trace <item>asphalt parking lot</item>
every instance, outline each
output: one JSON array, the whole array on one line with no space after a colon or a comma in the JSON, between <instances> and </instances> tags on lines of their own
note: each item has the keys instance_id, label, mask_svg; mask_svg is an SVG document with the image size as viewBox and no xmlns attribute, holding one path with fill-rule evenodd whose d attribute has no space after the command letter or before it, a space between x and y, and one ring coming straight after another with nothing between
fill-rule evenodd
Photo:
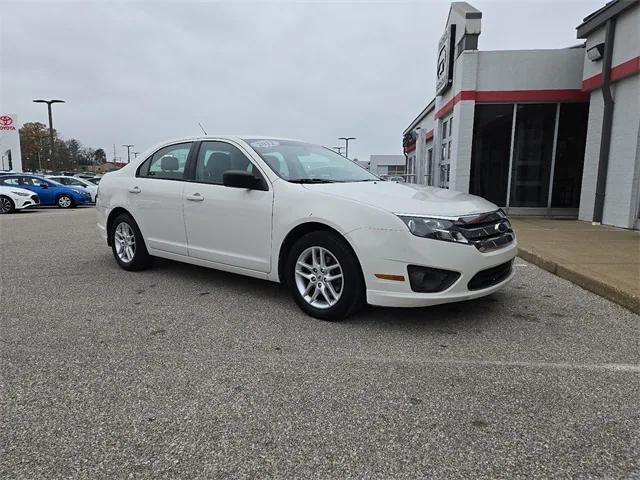
<instances>
[{"instance_id":1,"label":"asphalt parking lot","mask_svg":"<svg viewBox=\"0 0 640 480\"><path fill-rule=\"evenodd\" d=\"M341 478L638 478L640 471L640 317L616 305L518 259L516 279L504 291L476 302L409 310L373 308L341 323L327 323L304 316L281 285L167 261L157 261L154 269L136 273L121 271L96 233L93 208L69 210L44 209L0 217L1 313L0 478Z\"/></svg>"}]
</instances>

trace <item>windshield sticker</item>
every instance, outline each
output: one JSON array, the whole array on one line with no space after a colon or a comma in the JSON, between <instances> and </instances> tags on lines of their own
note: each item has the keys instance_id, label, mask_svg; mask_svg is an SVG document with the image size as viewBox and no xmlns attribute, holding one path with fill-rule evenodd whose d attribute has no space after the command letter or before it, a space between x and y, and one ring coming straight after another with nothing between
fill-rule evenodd
<instances>
[{"instance_id":1,"label":"windshield sticker","mask_svg":"<svg viewBox=\"0 0 640 480\"><path fill-rule=\"evenodd\" d=\"M250 144L252 147L261 148L270 148L275 147L280 145L281 144L277 141L273 140L261 140L253 142Z\"/></svg>"}]
</instances>

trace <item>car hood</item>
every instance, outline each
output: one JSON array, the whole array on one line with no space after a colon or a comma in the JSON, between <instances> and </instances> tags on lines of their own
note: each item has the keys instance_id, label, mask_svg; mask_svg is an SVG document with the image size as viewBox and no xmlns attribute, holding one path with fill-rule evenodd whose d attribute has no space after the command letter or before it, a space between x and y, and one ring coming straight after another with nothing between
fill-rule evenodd
<instances>
[{"instance_id":1,"label":"car hood","mask_svg":"<svg viewBox=\"0 0 640 480\"><path fill-rule=\"evenodd\" d=\"M387 210L393 213L442 216L460 216L470 214L483 213L499 209L496 205L478 196L446 189L394 182L379 181L375 182L355 182L320 184L305 184L304 187L310 190L349 199Z\"/></svg>"},{"instance_id":2,"label":"car hood","mask_svg":"<svg viewBox=\"0 0 640 480\"><path fill-rule=\"evenodd\" d=\"M34 195L34 192L30 190L24 188L9 186L0 186L0 193L10 195L10 192L19 192L25 194Z\"/></svg>"}]
</instances>

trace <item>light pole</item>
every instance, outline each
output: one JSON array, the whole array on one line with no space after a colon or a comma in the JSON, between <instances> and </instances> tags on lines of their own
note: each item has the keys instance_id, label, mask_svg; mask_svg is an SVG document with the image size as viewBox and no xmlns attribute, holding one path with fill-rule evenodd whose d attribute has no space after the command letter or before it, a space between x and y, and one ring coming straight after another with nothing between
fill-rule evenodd
<instances>
[{"instance_id":1,"label":"light pole","mask_svg":"<svg viewBox=\"0 0 640 480\"><path fill-rule=\"evenodd\" d=\"M65 101L63 100L54 99L50 100L37 99L32 101L35 103L46 103L48 110L49 129L50 151L50 155L49 155L52 166L55 168L54 157L54 138L53 131L52 114L52 110L51 106L55 103L65 103Z\"/></svg>"},{"instance_id":2,"label":"light pole","mask_svg":"<svg viewBox=\"0 0 640 480\"><path fill-rule=\"evenodd\" d=\"M333 149L338 152L337 153L341 155L342 154L341 150L345 147L339 146L334 146Z\"/></svg>"},{"instance_id":3,"label":"light pole","mask_svg":"<svg viewBox=\"0 0 640 480\"><path fill-rule=\"evenodd\" d=\"M135 151L134 153L133 151L134 157L135 160L137 157L141 152Z\"/></svg>"},{"instance_id":4,"label":"light pole","mask_svg":"<svg viewBox=\"0 0 640 480\"><path fill-rule=\"evenodd\" d=\"M348 158L348 150L349 142L350 140L354 140L357 138L355 137L340 137L338 138L345 141L345 157Z\"/></svg>"},{"instance_id":5,"label":"light pole","mask_svg":"<svg viewBox=\"0 0 640 480\"><path fill-rule=\"evenodd\" d=\"M127 148L127 163L131 162L130 161L130 149L135 145L133 144L125 144L121 146L123 146Z\"/></svg>"}]
</instances>

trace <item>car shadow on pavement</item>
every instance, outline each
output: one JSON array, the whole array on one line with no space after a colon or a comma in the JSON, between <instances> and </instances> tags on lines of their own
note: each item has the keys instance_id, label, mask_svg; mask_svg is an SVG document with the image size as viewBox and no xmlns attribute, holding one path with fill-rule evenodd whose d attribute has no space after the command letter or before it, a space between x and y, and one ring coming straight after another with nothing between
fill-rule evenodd
<instances>
[{"instance_id":1,"label":"car shadow on pavement","mask_svg":"<svg viewBox=\"0 0 640 480\"><path fill-rule=\"evenodd\" d=\"M347 318L343 322L351 325L366 324L370 325L375 323L379 328L388 329L394 329L416 327L434 329L437 333L452 334L458 333L456 325L464 325L465 330L474 327L479 327L486 322L491 322L494 313L498 311L500 303L505 300L502 293L498 292L483 298L459 302L416 308L396 308L368 306L357 314Z\"/></svg>"},{"instance_id":2,"label":"car shadow on pavement","mask_svg":"<svg viewBox=\"0 0 640 480\"><path fill-rule=\"evenodd\" d=\"M467 301L419 308L395 308L367 306L357 313L339 322L342 326L373 326L385 329L407 328L412 326L435 329L439 333L457 334L454 325L464 323L466 329L474 325L478 326L486 321L491 321L493 314L499 310L501 305L507 301L504 292L497 292L486 297ZM179 281L196 282L202 286L201 290L214 289L221 286L235 290L243 290L257 294L265 300L280 303L287 302L294 311L298 309L287 287L282 284L213 269L160 258L155 258L152 270L173 276Z\"/></svg>"}]
</instances>

